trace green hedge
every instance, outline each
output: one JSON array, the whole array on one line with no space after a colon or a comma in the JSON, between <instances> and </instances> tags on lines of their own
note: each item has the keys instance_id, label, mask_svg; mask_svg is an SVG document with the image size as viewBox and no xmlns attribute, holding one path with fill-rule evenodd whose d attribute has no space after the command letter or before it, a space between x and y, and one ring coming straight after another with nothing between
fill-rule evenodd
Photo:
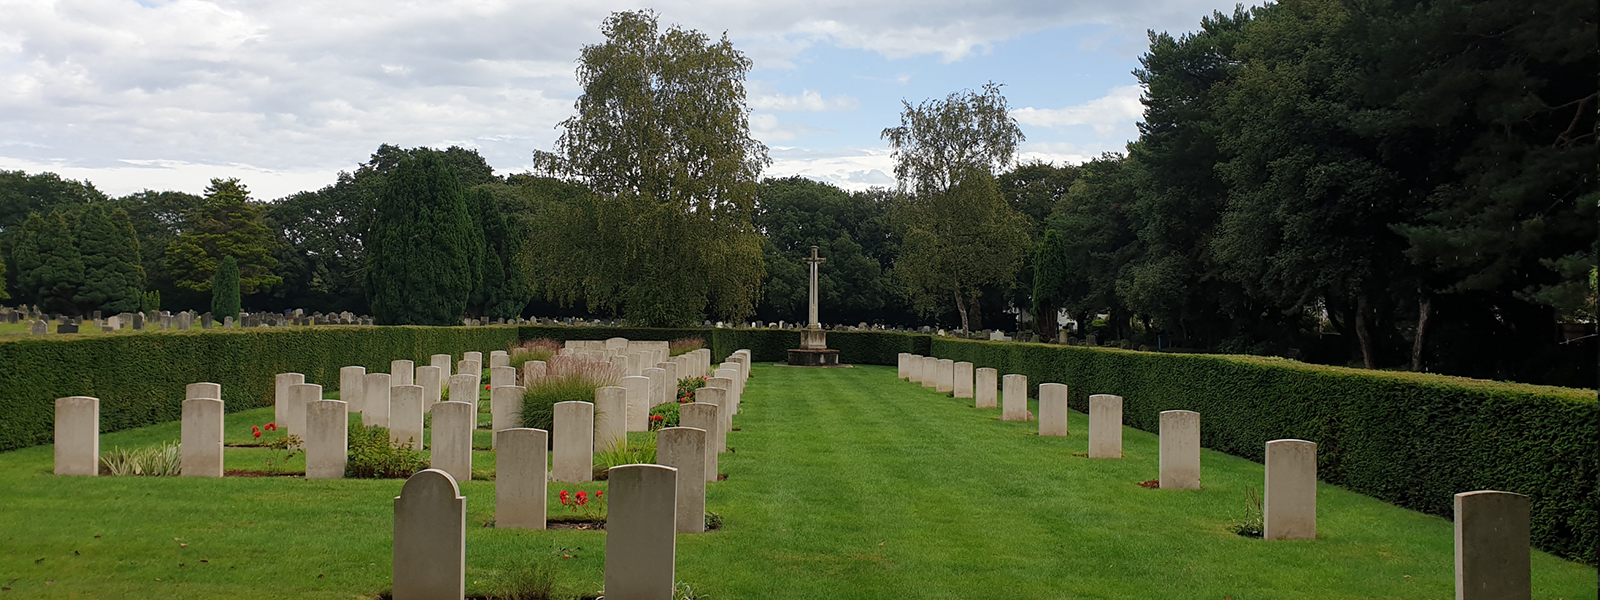
<instances>
[{"instance_id":1,"label":"green hedge","mask_svg":"<svg viewBox=\"0 0 1600 600\"><path fill-rule=\"evenodd\" d=\"M1453 494L1486 488L1528 494L1532 505L1532 538L1537 548L1595 565L1600 534L1596 436L1599 410L1594 391L1321 366L1273 358L1141 352L1093 348L938 339L932 340L932 355L1028 376L1031 390L1048 381L1068 384L1071 407L1086 412L1088 394L1123 395L1125 424L1142 430L1158 432L1160 410L1186 409L1201 413L1203 447L1261 462L1267 440L1297 438L1317 442L1320 479L1407 508L1450 518Z\"/></svg>"},{"instance_id":2,"label":"green hedge","mask_svg":"<svg viewBox=\"0 0 1600 600\"><path fill-rule=\"evenodd\" d=\"M344 366L365 366L369 371L388 372L390 360L408 358L425 365L432 354L505 349L519 339L516 327L368 327L344 326L220 330L159 331L86 336L53 336L0 341L0 443L0 451L52 442L55 398L78 395L99 397L102 433L180 419L186 384L207 381L221 384L226 408L230 412L272 404L277 372L298 372L330 392L338 388L338 370Z\"/></svg>"}]
</instances>

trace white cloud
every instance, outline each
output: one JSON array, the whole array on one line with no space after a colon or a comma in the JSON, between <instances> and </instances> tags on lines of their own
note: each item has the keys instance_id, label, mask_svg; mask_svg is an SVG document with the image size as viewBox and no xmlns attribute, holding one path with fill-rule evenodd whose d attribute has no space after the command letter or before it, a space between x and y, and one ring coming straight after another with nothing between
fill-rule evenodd
<instances>
[{"instance_id":1,"label":"white cloud","mask_svg":"<svg viewBox=\"0 0 1600 600\"><path fill-rule=\"evenodd\" d=\"M1121 130L1128 131L1143 115L1143 106L1140 101L1142 86L1133 85L1113 88L1104 96L1079 105L1055 109L1039 109L1027 107L1012 112L1012 116L1021 124L1052 128L1079 126L1089 126L1101 137L1113 136Z\"/></svg>"},{"instance_id":2,"label":"white cloud","mask_svg":"<svg viewBox=\"0 0 1600 600\"><path fill-rule=\"evenodd\" d=\"M775 147L770 150L774 162L765 173L766 177L780 178L797 175L835 185L848 190L862 190L873 187L893 187L896 183L893 174L894 162L889 150L880 148L849 148L826 151L816 151L787 147Z\"/></svg>"},{"instance_id":3,"label":"white cloud","mask_svg":"<svg viewBox=\"0 0 1600 600\"><path fill-rule=\"evenodd\" d=\"M797 138L822 133L830 133L830 130L813 126L803 123L782 121L775 115L763 113L752 113L749 118L749 126L752 137L765 143L791 141Z\"/></svg>"},{"instance_id":4,"label":"white cloud","mask_svg":"<svg viewBox=\"0 0 1600 600\"><path fill-rule=\"evenodd\" d=\"M856 110L859 106L859 101L855 98L843 95L826 98L814 90L806 89L798 96L777 93L751 94L746 103L754 110L783 111L807 111L811 112L832 111L847 111Z\"/></svg>"}]
</instances>

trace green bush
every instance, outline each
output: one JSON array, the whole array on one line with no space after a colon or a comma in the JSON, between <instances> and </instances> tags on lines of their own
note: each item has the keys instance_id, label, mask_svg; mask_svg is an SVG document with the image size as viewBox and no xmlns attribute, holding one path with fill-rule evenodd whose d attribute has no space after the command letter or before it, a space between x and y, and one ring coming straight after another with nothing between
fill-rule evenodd
<instances>
[{"instance_id":1,"label":"green bush","mask_svg":"<svg viewBox=\"0 0 1600 600\"><path fill-rule=\"evenodd\" d=\"M1182 409L1201 413L1203 447L1260 462L1269 439L1297 438L1318 442L1319 479L1404 507L1444 517L1452 515L1454 493L1491 489L1527 494L1532 502L1532 542L1548 552L1595 565L1600 532L1595 436L1600 413L1594 391L1474 380L1425 374L1387 372L1311 365L1279 358L1165 353L934 338L932 355L1028 376L1031 389L1044 382L1067 383L1071 407L1086 412L1089 394L1115 394L1124 397L1124 423L1147 432L1159 431L1159 411Z\"/></svg>"},{"instance_id":2,"label":"green bush","mask_svg":"<svg viewBox=\"0 0 1600 600\"><path fill-rule=\"evenodd\" d=\"M348 430L348 453L346 477L353 478L408 478L419 471L429 468L429 460L420 452L411 450L409 443L391 443L389 429L377 426L363 427L359 421L351 420Z\"/></svg>"},{"instance_id":3,"label":"green bush","mask_svg":"<svg viewBox=\"0 0 1600 600\"><path fill-rule=\"evenodd\" d=\"M680 403L675 401L664 403L653 408L649 412L650 417L659 416L663 417L661 423L649 425L654 429L668 427L678 427L680 422Z\"/></svg>"},{"instance_id":4,"label":"green bush","mask_svg":"<svg viewBox=\"0 0 1600 600\"><path fill-rule=\"evenodd\" d=\"M553 433L553 408L556 403L570 401L594 402L596 388L617 384L616 375L609 363L596 362L578 357L554 356L547 363L546 376L527 384L524 394L522 415L523 427L542 429Z\"/></svg>"},{"instance_id":5,"label":"green bush","mask_svg":"<svg viewBox=\"0 0 1600 600\"><path fill-rule=\"evenodd\" d=\"M180 419L186 384L198 382L221 383L226 410L230 412L272 404L277 373L295 372L304 374L308 383L321 383L328 392L337 388L341 366L363 366L373 372L388 372L391 359L410 359L425 365L432 354L507 347L517 339L517 327L377 327L345 326L128 332L114 335L29 337L0 340L0 444L0 452L52 441L55 398L80 395L100 398L100 431L109 432Z\"/></svg>"}]
</instances>

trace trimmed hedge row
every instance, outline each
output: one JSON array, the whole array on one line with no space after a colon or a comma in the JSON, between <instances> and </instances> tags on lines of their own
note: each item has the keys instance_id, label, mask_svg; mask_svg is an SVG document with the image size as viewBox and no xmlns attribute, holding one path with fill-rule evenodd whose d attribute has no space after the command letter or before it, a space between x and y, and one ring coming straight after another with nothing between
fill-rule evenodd
<instances>
[{"instance_id":1,"label":"trimmed hedge row","mask_svg":"<svg viewBox=\"0 0 1600 600\"><path fill-rule=\"evenodd\" d=\"M276 372L299 372L328 391L338 389L338 371L342 366L362 365L371 371L388 372L390 360L408 358L425 365L432 354L506 349L519 339L516 327L371 327L345 326L328 328L308 327L273 329L162 331L107 335L24 338L0 342L0 451L52 442L55 398L80 395L99 397L102 433L180 419L186 384L207 381L221 384L226 408L230 412L272 404Z\"/></svg>"},{"instance_id":2,"label":"trimmed hedge row","mask_svg":"<svg viewBox=\"0 0 1600 600\"><path fill-rule=\"evenodd\" d=\"M1257 357L1154 353L1092 348L940 339L932 340L931 355L1027 375L1034 394L1040 382L1067 383L1071 407L1086 412L1088 394L1123 395L1125 425L1158 433L1160 410L1186 409L1202 414L1202 446L1261 463L1269 439L1296 438L1317 442L1320 479L1407 508L1450 518L1454 493L1484 489L1518 492L1531 497L1533 544L1550 553L1596 565L1600 531L1596 436L1599 411L1595 391L1482 381L1422 374L1365 371Z\"/></svg>"}]
</instances>

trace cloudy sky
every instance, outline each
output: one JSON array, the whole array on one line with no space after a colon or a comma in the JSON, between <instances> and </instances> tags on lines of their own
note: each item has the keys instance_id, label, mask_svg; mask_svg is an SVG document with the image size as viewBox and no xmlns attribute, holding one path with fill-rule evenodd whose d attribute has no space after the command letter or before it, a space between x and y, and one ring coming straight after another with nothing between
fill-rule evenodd
<instances>
[{"instance_id":1,"label":"cloudy sky","mask_svg":"<svg viewBox=\"0 0 1600 600\"><path fill-rule=\"evenodd\" d=\"M501 174L525 171L533 149L549 149L577 94L573 63L582 45L600 42L599 24L611 11L654 8L663 21L727 36L755 62L748 83L753 134L772 149L771 176L798 174L850 188L892 184L892 164L878 132L897 123L902 99L915 103L992 81L1001 83L1027 138L1021 158L1073 163L1121 147L1137 135L1139 89L1132 75L1149 29L1176 33L1193 29L1203 14L1234 6L1217 0L845 1L838 0L666 1L644 4L603 1L230 1L0 0L0 169L46 171L92 182L115 196L148 188L201 192L210 177L240 177L258 198L269 199L330 184L338 171L352 169L381 144L476 147Z\"/></svg>"}]
</instances>

